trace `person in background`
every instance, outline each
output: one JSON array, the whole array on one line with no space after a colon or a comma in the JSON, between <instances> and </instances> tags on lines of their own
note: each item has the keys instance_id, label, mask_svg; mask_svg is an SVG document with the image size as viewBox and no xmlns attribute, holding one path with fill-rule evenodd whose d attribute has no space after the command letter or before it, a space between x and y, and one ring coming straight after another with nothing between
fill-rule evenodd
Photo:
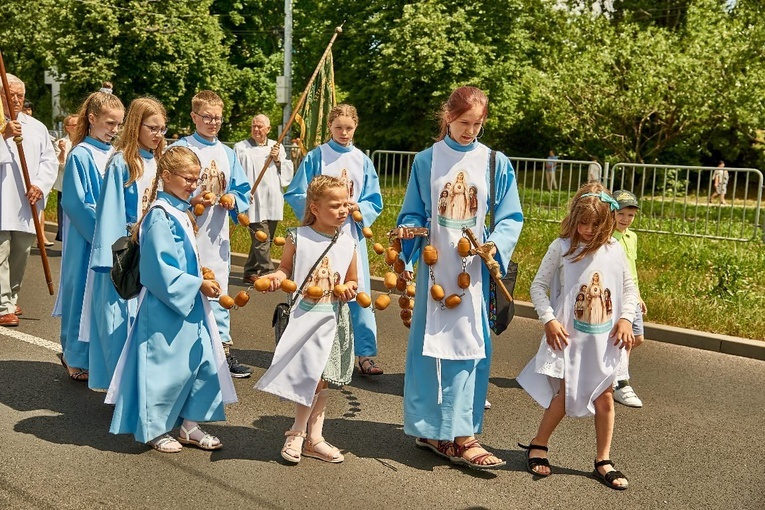
<instances>
[{"instance_id":1,"label":"person in background","mask_svg":"<svg viewBox=\"0 0 765 510\"><path fill-rule=\"evenodd\" d=\"M290 184L294 171L293 162L287 157L284 147L267 137L271 127L269 118L261 113L254 116L251 122L251 137L234 145L234 150L243 168L251 186L255 184L267 159L271 156L271 161L254 193L251 193L251 201L248 213L250 223L249 228L251 243L249 254L244 266L244 283L252 283L260 276L273 271L273 265L271 261L271 244L275 235L278 222L283 219L284 202L283 188ZM266 232L268 240L259 241L254 234L258 231Z\"/></svg>"},{"instance_id":2,"label":"person in background","mask_svg":"<svg viewBox=\"0 0 765 510\"><path fill-rule=\"evenodd\" d=\"M545 163L545 174L548 190L556 190L558 187L556 179L556 174L557 164L559 157L555 154L554 150L550 150L547 160Z\"/></svg>"},{"instance_id":3,"label":"person in background","mask_svg":"<svg viewBox=\"0 0 765 510\"><path fill-rule=\"evenodd\" d=\"M601 181L601 168L596 159L594 157L588 167L588 182L593 183Z\"/></svg>"},{"instance_id":4,"label":"person in background","mask_svg":"<svg viewBox=\"0 0 765 510\"><path fill-rule=\"evenodd\" d=\"M64 215L63 209L61 205L63 184L63 178L66 159L72 147L72 139L77 127L77 115L69 115L64 118L63 124L65 135L54 142L54 149L56 149L58 161L58 173L57 178L52 188L57 191L57 232L55 240L62 241Z\"/></svg>"}]
</instances>

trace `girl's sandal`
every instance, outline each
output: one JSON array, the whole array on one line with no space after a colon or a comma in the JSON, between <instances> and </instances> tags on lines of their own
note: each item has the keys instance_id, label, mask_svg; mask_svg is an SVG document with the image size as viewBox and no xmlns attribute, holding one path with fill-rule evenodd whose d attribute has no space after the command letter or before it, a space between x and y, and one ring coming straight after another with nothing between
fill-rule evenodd
<instances>
[{"instance_id":1,"label":"girl's sandal","mask_svg":"<svg viewBox=\"0 0 765 510\"><path fill-rule=\"evenodd\" d=\"M593 475L605 485L616 490L626 490L629 484L626 476L621 472L615 469L604 474L599 471L597 468L608 465L614 467L614 463L610 460L595 461ZM622 485L616 484L614 482L619 479L624 479L627 483Z\"/></svg>"},{"instance_id":2,"label":"girl's sandal","mask_svg":"<svg viewBox=\"0 0 765 510\"><path fill-rule=\"evenodd\" d=\"M454 442L446 440L438 440L436 445L432 444L427 438L416 438L415 441L416 446L420 448L427 449L439 456L451 460L456 454L456 447Z\"/></svg>"},{"instance_id":3,"label":"girl's sandal","mask_svg":"<svg viewBox=\"0 0 765 510\"><path fill-rule=\"evenodd\" d=\"M303 447L303 443L306 437L306 432L304 432L293 430L289 430L285 432L286 439L280 454L286 461L297 464L301 459L301 452ZM298 440L300 444L295 444Z\"/></svg>"},{"instance_id":4,"label":"girl's sandal","mask_svg":"<svg viewBox=\"0 0 765 510\"><path fill-rule=\"evenodd\" d=\"M196 446L201 449L210 451L219 449L223 446L221 441L217 437L205 432L197 426L192 427L190 430L186 430L182 424L180 429L181 433L178 439L179 442L185 444L190 444ZM192 438L191 434L197 430L204 435L199 439Z\"/></svg>"},{"instance_id":5,"label":"girl's sandal","mask_svg":"<svg viewBox=\"0 0 765 510\"><path fill-rule=\"evenodd\" d=\"M168 434L165 434L147 443L150 446L155 450L162 453L176 453L180 452L183 448L179 441L174 438Z\"/></svg>"},{"instance_id":6,"label":"girl's sandal","mask_svg":"<svg viewBox=\"0 0 765 510\"><path fill-rule=\"evenodd\" d=\"M483 448L476 438L465 442L461 445L455 442L456 455L449 459L456 464L465 465L470 468L478 470L485 470L496 469L506 465L505 461L500 459L499 462L487 464L482 463L485 459L496 456ZM483 451L467 458L466 454L470 449L478 449Z\"/></svg>"},{"instance_id":7,"label":"girl's sandal","mask_svg":"<svg viewBox=\"0 0 765 510\"><path fill-rule=\"evenodd\" d=\"M330 463L341 463L345 459L340 450L329 443L323 438L323 437L314 443L309 439L305 439L302 449L302 455L308 457L315 458ZM326 452L319 451L316 447L322 445L323 445L322 450L329 450Z\"/></svg>"},{"instance_id":8,"label":"girl's sandal","mask_svg":"<svg viewBox=\"0 0 765 510\"><path fill-rule=\"evenodd\" d=\"M535 444L524 445L517 443L519 447L525 449L526 461L526 466L528 471L535 476L546 477L550 476L552 473L550 464L548 458L534 457L530 457L530 452L533 450L538 450L548 452L548 446L534 445ZM536 467L546 467L551 470L549 473L541 473L535 470Z\"/></svg>"}]
</instances>

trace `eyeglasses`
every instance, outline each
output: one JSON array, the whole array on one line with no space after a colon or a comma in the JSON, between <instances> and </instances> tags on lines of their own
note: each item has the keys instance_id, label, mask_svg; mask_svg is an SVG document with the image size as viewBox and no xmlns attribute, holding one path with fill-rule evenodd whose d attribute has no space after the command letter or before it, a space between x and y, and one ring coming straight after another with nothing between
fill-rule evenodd
<instances>
[{"instance_id":1,"label":"eyeglasses","mask_svg":"<svg viewBox=\"0 0 765 510\"><path fill-rule=\"evenodd\" d=\"M190 186L193 185L201 185L203 181L201 178L196 178L186 177L182 175L175 173L171 172L172 174L177 176L184 180L185 180L186 184Z\"/></svg>"},{"instance_id":2,"label":"eyeglasses","mask_svg":"<svg viewBox=\"0 0 765 510\"><path fill-rule=\"evenodd\" d=\"M156 136L157 134L165 135L167 131L168 130L166 126L162 127L158 126L153 126L143 123L142 124L143 126L148 128L151 134Z\"/></svg>"},{"instance_id":3,"label":"eyeglasses","mask_svg":"<svg viewBox=\"0 0 765 510\"><path fill-rule=\"evenodd\" d=\"M196 113L194 114L200 117L201 117L205 125L221 124L225 122L225 119L222 117L215 117L208 115L201 115Z\"/></svg>"}]
</instances>

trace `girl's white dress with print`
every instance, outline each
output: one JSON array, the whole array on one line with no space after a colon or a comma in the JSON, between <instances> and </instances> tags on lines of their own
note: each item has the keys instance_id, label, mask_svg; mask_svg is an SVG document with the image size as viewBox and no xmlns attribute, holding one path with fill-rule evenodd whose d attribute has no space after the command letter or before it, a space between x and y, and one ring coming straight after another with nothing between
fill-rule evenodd
<instances>
[{"instance_id":1,"label":"girl's white dress with print","mask_svg":"<svg viewBox=\"0 0 765 510\"><path fill-rule=\"evenodd\" d=\"M312 405L315 392L329 358L336 332L339 302L331 292L318 301L298 295L297 301L292 308L289 322L275 350L271 366L256 384L255 388L306 406ZM356 255L356 242L342 229L336 242L315 269L312 277L306 284L306 289L313 285L323 289L332 288L337 280L344 281L352 260ZM296 254L292 277L298 286L304 281L310 269L331 242L331 238L308 227L298 227L295 232Z\"/></svg>"},{"instance_id":2,"label":"girl's white dress with print","mask_svg":"<svg viewBox=\"0 0 765 510\"><path fill-rule=\"evenodd\" d=\"M583 417L594 414L594 400L618 378L627 378L627 351L614 345L615 339L608 337L614 325L621 317L633 321L638 297L629 270L624 252L619 243L612 240L594 253L577 262L561 255L568 251L569 240L558 238L551 245L532 286L541 284L549 290L550 299L532 295L535 307L542 318L544 311L552 307L555 317L569 334L569 344L561 351L554 350L547 343L543 335L537 355L530 361L517 378L517 382L543 407L547 408L560 388L561 379L565 379L565 407L567 416ZM576 317L576 298L583 286L587 286L585 311L581 318ZM606 289L611 293L612 312L608 313L602 296Z\"/></svg>"}]
</instances>

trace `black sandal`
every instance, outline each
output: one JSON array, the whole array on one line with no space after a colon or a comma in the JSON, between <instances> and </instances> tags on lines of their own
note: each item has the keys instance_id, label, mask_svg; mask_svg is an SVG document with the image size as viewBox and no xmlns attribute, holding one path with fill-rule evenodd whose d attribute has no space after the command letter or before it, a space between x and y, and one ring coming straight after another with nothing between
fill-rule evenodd
<instances>
[{"instance_id":1,"label":"black sandal","mask_svg":"<svg viewBox=\"0 0 765 510\"><path fill-rule=\"evenodd\" d=\"M609 465L614 467L614 463L610 460L604 460L600 461L595 461L594 465L595 467L593 475L605 485L616 490L625 490L628 488L628 484L624 485L620 485L614 484L614 481L618 479L623 479L628 482L627 477L621 472L617 470L610 471L603 474L598 471L598 467Z\"/></svg>"},{"instance_id":2,"label":"black sandal","mask_svg":"<svg viewBox=\"0 0 765 510\"><path fill-rule=\"evenodd\" d=\"M548 446L534 445L535 444L523 445L517 442L518 446L526 450L526 466L528 471L535 476L546 477L550 476L552 472L546 474L535 471L534 468L539 466L546 467L551 470L550 464L548 458L530 457L530 451L537 450L548 452Z\"/></svg>"}]
</instances>

